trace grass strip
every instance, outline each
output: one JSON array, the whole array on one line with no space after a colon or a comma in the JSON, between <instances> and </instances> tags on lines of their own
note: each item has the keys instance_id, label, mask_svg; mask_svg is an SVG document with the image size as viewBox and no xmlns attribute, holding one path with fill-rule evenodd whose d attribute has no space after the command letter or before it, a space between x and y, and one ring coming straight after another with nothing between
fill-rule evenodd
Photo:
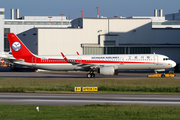
<instances>
[{"instance_id":1,"label":"grass strip","mask_svg":"<svg viewBox=\"0 0 180 120\"><path fill-rule=\"evenodd\" d=\"M33 120L31 119L40 120L47 120L45 119L52 120L64 120L68 119L73 120L106 120L104 119L113 120L118 120L122 119L127 120L145 120L143 119L150 120L167 120L172 119L176 120L180 119L180 114L179 116L180 111L180 107L174 106L153 106L133 105L123 105L119 106L109 105L105 105L93 104L95 105L77 106L39 106L39 112L36 111L36 105L0 105L0 118L3 120Z\"/></svg>"},{"instance_id":2,"label":"grass strip","mask_svg":"<svg viewBox=\"0 0 180 120\"><path fill-rule=\"evenodd\" d=\"M130 79L117 79L119 78L111 79L107 78L107 79L102 78L98 79L99 78L91 79L53 79L33 78L1 78L0 81L0 92L41 92L46 91L51 92L66 91L73 92L75 87L79 86L83 87L88 86L94 86L98 87L98 91L101 92L129 92L149 92L176 93L180 93L180 81L179 79L169 78L156 78L152 79L148 78Z\"/></svg>"}]
</instances>

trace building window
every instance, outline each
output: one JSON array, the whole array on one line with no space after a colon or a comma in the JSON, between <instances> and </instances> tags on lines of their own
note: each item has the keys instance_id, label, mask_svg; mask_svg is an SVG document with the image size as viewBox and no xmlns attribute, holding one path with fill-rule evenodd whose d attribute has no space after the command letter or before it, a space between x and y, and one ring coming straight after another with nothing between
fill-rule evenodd
<instances>
[{"instance_id":1,"label":"building window","mask_svg":"<svg viewBox=\"0 0 180 120\"><path fill-rule=\"evenodd\" d=\"M83 50L83 54L87 55L94 54L94 55L97 54L125 54L125 47L84 47Z\"/></svg>"},{"instance_id":2,"label":"building window","mask_svg":"<svg viewBox=\"0 0 180 120\"><path fill-rule=\"evenodd\" d=\"M4 15L4 11L3 13L1 10L0 15Z\"/></svg>"},{"instance_id":3,"label":"building window","mask_svg":"<svg viewBox=\"0 0 180 120\"><path fill-rule=\"evenodd\" d=\"M10 47L7 35L7 33L10 33L10 28L4 28L4 51L8 52L9 50L10 52Z\"/></svg>"},{"instance_id":4,"label":"building window","mask_svg":"<svg viewBox=\"0 0 180 120\"><path fill-rule=\"evenodd\" d=\"M151 48L149 47L130 47L130 54L151 54Z\"/></svg>"},{"instance_id":5,"label":"building window","mask_svg":"<svg viewBox=\"0 0 180 120\"><path fill-rule=\"evenodd\" d=\"M104 46L108 45L112 45L115 46L115 41L104 41Z\"/></svg>"},{"instance_id":6,"label":"building window","mask_svg":"<svg viewBox=\"0 0 180 120\"><path fill-rule=\"evenodd\" d=\"M107 52L104 53L106 54L125 54L125 48L123 47L107 47L106 50L107 48Z\"/></svg>"},{"instance_id":7,"label":"building window","mask_svg":"<svg viewBox=\"0 0 180 120\"><path fill-rule=\"evenodd\" d=\"M152 22L152 25L180 25L180 22Z\"/></svg>"},{"instance_id":8,"label":"building window","mask_svg":"<svg viewBox=\"0 0 180 120\"><path fill-rule=\"evenodd\" d=\"M104 47L85 47L83 48L83 52L85 55L96 54L104 54Z\"/></svg>"},{"instance_id":9,"label":"building window","mask_svg":"<svg viewBox=\"0 0 180 120\"><path fill-rule=\"evenodd\" d=\"M70 22L55 21L51 21L51 23L48 21L41 22L35 21L24 21L26 22L18 21L5 21L5 25L70 25Z\"/></svg>"}]
</instances>

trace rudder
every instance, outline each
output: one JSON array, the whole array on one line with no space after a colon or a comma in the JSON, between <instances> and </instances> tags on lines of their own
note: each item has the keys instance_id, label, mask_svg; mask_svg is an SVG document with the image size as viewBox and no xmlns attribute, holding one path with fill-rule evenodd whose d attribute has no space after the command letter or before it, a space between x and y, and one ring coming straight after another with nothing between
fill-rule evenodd
<instances>
[{"instance_id":1,"label":"rudder","mask_svg":"<svg viewBox=\"0 0 180 120\"><path fill-rule=\"evenodd\" d=\"M23 43L14 33L7 33L8 38L9 42L12 52L13 57L17 59L24 59L28 57L33 57L34 56L30 51Z\"/></svg>"}]
</instances>

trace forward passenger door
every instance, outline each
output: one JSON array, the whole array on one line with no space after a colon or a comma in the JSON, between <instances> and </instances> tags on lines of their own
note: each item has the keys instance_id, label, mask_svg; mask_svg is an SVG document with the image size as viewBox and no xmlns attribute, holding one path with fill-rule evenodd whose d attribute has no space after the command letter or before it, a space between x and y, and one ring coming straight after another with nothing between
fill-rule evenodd
<instances>
[{"instance_id":1,"label":"forward passenger door","mask_svg":"<svg viewBox=\"0 0 180 120\"><path fill-rule=\"evenodd\" d=\"M158 64L158 56L156 55L154 55L154 64Z\"/></svg>"}]
</instances>

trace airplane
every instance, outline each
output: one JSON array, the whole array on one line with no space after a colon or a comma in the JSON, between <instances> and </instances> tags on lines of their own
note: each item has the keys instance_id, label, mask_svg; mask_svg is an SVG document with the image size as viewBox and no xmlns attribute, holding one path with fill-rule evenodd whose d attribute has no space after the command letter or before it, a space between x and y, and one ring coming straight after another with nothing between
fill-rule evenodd
<instances>
[{"instance_id":1,"label":"airplane","mask_svg":"<svg viewBox=\"0 0 180 120\"><path fill-rule=\"evenodd\" d=\"M0 64L4 63L4 59L0 58Z\"/></svg>"},{"instance_id":2,"label":"airplane","mask_svg":"<svg viewBox=\"0 0 180 120\"><path fill-rule=\"evenodd\" d=\"M2 51L1 53L0 51L0 58L5 58L12 57L12 52L6 52Z\"/></svg>"},{"instance_id":3,"label":"airplane","mask_svg":"<svg viewBox=\"0 0 180 120\"><path fill-rule=\"evenodd\" d=\"M118 70L148 70L165 71L165 69L172 68L176 66L176 63L172 60L170 60L168 56L157 54L126 54L96 55L69 55L65 56L61 51L61 55L55 56L50 55L48 56L36 55L32 53L14 33L7 33L13 57L17 60L13 62L20 65L21 65L33 67L39 69L49 70L66 71L89 71L89 72L86 76L87 78L91 78L95 77L94 71L102 75L116 75L118 74Z\"/></svg>"},{"instance_id":4,"label":"airplane","mask_svg":"<svg viewBox=\"0 0 180 120\"><path fill-rule=\"evenodd\" d=\"M0 56L1 62L4 62L5 61L9 63L13 63L14 60L17 60L12 56L12 52L6 52L2 51L1 53L0 51Z\"/></svg>"}]
</instances>

